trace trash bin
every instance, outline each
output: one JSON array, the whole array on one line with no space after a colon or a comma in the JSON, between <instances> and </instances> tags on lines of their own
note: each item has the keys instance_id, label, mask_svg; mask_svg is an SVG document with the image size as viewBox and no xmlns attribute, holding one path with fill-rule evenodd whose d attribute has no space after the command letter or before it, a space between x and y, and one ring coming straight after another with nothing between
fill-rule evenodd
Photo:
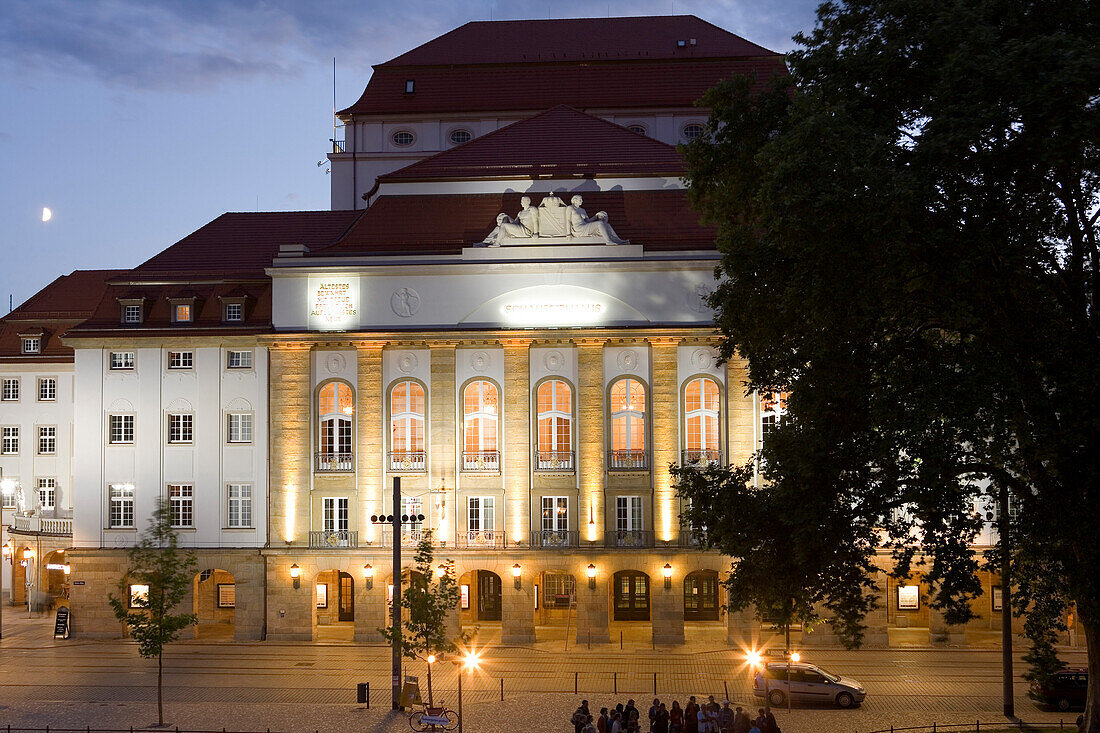
<instances>
[{"instance_id":1,"label":"trash bin","mask_svg":"<svg viewBox=\"0 0 1100 733\"><path fill-rule=\"evenodd\" d=\"M357 703L368 703L369 683L357 683Z\"/></svg>"}]
</instances>

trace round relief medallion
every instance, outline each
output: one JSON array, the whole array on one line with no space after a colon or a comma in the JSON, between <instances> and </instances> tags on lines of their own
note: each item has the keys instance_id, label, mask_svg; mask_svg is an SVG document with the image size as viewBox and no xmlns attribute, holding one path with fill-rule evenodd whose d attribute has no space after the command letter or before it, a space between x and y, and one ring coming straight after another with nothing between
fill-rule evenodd
<instances>
[{"instance_id":1,"label":"round relief medallion","mask_svg":"<svg viewBox=\"0 0 1100 733\"><path fill-rule=\"evenodd\" d=\"M346 358L341 354L329 354L325 360L325 367L329 374L336 374L344 371L346 367Z\"/></svg>"},{"instance_id":2,"label":"round relief medallion","mask_svg":"<svg viewBox=\"0 0 1100 733\"><path fill-rule=\"evenodd\" d=\"M125 547L128 543L129 538L125 535L115 535L113 538L113 543L115 547Z\"/></svg>"},{"instance_id":3,"label":"round relief medallion","mask_svg":"<svg viewBox=\"0 0 1100 733\"><path fill-rule=\"evenodd\" d=\"M692 353L690 357L690 362L693 367L697 369L710 369L714 362L714 358L710 349L704 348L697 348Z\"/></svg>"},{"instance_id":4,"label":"round relief medallion","mask_svg":"<svg viewBox=\"0 0 1100 733\"><path fill-rule=\"evenodd\" d=\"M623 370L633 370L637 368L639 361L638 352L633 349L625 349L619 353L616 361L619 368Z\"/></svg>"},{"instance_id":5,"label":"round relief medallion","mask_svg":"<svg viewBox=\"0 0 1100 733\"><path fill-rule=\"evenodd\" d=\"M705 284L698 284L688 289L687 302L688 306L693 312L702 313L709 311L710 308L706 301L713 292L712 288Z\"/></svg>"},{"instance_id":6,"label":"round relief medallion","mask_svg":"<svg viewBox=\"0 0 1100 733\"><path fill-rule=\"evenodd\" d=\"M403 287L395 290L391 296L391 307L394 313L400 317L410 317L416 314L419 309L421 303L421 299L418 293L413 288Z\"/></svg>"},{"instance_id":7,"label":"round relief medallion","mask_svg":"<svg viewBox=\"0 0 1100 733\"><path fill-rule=\"evenodd\" d=\"M403 352L398 355L396 362L397 368L403 373L408 374L414 371L418 365L418 360L415 354L411 352Z\"/></svg>"},{"instance_id":8,"label":"round relief medallion","mask_svg":"<svg viewBox=\"0 0 1100 733\"><path fill-rule=\"evenodd\" d=\"M477 351L472 354L469 361L471 368L476 371L480 372L488 369L491 363L491 357L487 352L481 351Z\"/></svg>"},{"instance_id":9,"label":"round relief medallion","mask_svg":"<svg viewBox=\"0 0 1100 733\"><path fill-rule=\"evenodd\" d=\"M564 366L565 360L563 354L559 351L554 350L547 353L544 358L544 363L547 370L551 372L559 372Z\"/></svg>"}]
</instances>

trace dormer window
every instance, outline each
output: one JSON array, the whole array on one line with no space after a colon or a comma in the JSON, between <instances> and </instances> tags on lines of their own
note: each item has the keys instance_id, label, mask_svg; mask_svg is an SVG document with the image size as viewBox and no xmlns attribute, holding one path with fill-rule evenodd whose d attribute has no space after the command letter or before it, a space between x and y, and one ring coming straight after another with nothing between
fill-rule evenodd
<instances>
[{"instance_id":1,"label":"dormer window","mask_svg":"<svg viewBox=\"0 0 1100 733\"><path fill-rule=\"evenodd\" d=\"M119 299L121 314L120 320L123 325L132 325L141 324L144 319L144 302L142 298L130 298L126 299Z\"/></svg>"},{"instance_id":2,"label":"dormer window","mask_svg":"<svg viewBox=\"0 0 1100 733\"><path fill-rule=\"evenodd\" d=\"M36 355L41 353L41 338L37 336L30 336L21 338L21 354Z\"/></svg>"},{"instance_id":3,"label":"dormer window","mask_svg":"<svg viewBox=\"0 0 1100 733\"><path fill-rule=\"evenodd\" d=\"M225 303L224 320L227 322L239 322L243 320L243 307L241 303Z\"/></svg>"},{"instance_id":4,"label":"dormer window","mask_svg":"<svg viewBox=\"0 0 1100 733\"><path fill-rule=\"evenodd\" d=\"M172 323L181 324L191 323L194 321L196 312L196 300L193 296L183 298L170 298L171 314Z\"/></svg>"}]
</instances>

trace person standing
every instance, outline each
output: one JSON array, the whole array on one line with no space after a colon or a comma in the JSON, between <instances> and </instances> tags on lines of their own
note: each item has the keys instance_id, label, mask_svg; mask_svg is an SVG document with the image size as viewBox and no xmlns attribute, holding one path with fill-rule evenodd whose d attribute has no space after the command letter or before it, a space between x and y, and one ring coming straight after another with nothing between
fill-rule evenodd
<instances>
[{"instance_id":1,"label":"person standing","mask_svg":"<svg viewBox=\"0 0 1100 733\"><path fill-rule=\"evenodd\" d=\"M610 721L607 707L600 708L600 713L596 725L598 733L610 733L609 726Z\"/></svg>"},{"instance_id":2,"label":"person standing","mask_svg":"<svg viewBox=\"0 0 1100 733\"><path fill-rule=\"evenodd\" d=\"M699 733L697 714L699 710L699 707L694 696L690 696L689 700L684 712L684 733Z\"/></svg>"},{"instance_id":3,"label":"person standing","mask_svg":"<svg viewBox=\"0 0 1100 733\"><path fill-rule=\"evenodd\" d=\"M624 715L627 722L629 723L633 717L641 717L633 699L628 699L626 707L624 709Z\"/></svg>"},{"instance_id":4,"label":"person standing","mask_svg":"<svg viewBox=\"0 0 1100 733\"><path fill-rule=\"evenodd\" d=\"M654 726L658 710L659 710L660 702L658 698L654 698L653 702L648 711L649 727L650 733L654 732Z\"/></svg>"},{"instance_id":5,"label":"person standing","mask_svg":"<svg viewBox=\"0 0 1100 733\"><path fill-rule=\"evenodd\" d=\"M781 733L779 726L774 715L769 707L765 707L764 710L766 721L766 729L765 733Z\"/></svg>"},{"instance_id":6,"label":"person standing","mask_svg":"<svg viewBox=\"0 0 1100 733\"><path fill-rule=\"evenodd\" d=\"M587 700L582 700L581 704L574 713L570 721L574 726L575 733L583 733L584 729L587 724L590 717Z\"/></svg>"},{"instance_id":7,"label":"person standing","mask_svg":"<svg viewBox=\"0 0 1100 733\"><path fill-rule=\"evenodd\" d=\"M669 733L670 719L670 715L664 703L660 703L655 719L654 729L654 733Z\"/></svg>"},{"instance_id":8,"label":"person standing","mask_svg":"<svg viewBox=\"0 0 1100 733\"><path fill-rule=\"evenodd\" d=\"M683 733L684 729L684 710L680 707L679 702L674 700L672 704L672 708L669 712L669 723L670 733Z\"/></svg>"},{"instance_id":9,"label":"person standing","mask_svg":"<svg viewBox=\"0 0 1100 733\"><path fill-rule=\"evenodd\" d=\"M721 708L718 714L718 725L720 733L734 733L734 728L735 716L734 711L730 706L730 700L724 700Z\"/></svg>"}]
</instances>

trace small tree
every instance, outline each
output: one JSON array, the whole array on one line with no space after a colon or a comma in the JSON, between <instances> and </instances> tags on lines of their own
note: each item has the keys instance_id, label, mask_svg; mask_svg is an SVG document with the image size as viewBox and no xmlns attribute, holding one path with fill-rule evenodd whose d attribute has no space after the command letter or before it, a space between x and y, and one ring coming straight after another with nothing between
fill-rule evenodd
<instances>
[{"instance_id":1,"label":"small tree","mask_svg":"<svg viewBox=\"0 0 1100 733\"><path fill-rule=\"evenodd\" d=\"M159 499L147 529L143 532L137 544L127 552L130 566L119 583L120 598L109 594L110 604L117 618L126 625L130 635L137 643L140 655L148 659L156 657L158 662L157 689L158 725L164 725L162 689L163 667L163 653L166 645L176 640L183 629L197 622L195 614L174 612L189 590L196 569L196 561L193 552L179 550L177 537L171 526L169 510L165 499ZM149 587L146 596L130 596L130 584L140 584Z\"/></svg>"},{"instance_id":2,"label":"small tree","mask_svg":"<svg viewBox=\"0 0 1100 733\"><path fill-rule=\"evenodd\" d=\"M431 531L424 531L414 558L415 571L410 571L407 588L402 593L401 606L407 613L403 619L400 643L402 656L411 659L423 659L426 663L428 655L441 655L456 651L458 642L464 643L468 642L468 634L460 633L456 638L448 638L445 624L447 615L458 603L460 594L457 580L454 575L453 561L447 559L441 567L445 570L441 576L437 576L432 566L434 558ZM378 630L390 644L394 643L392 627ZM432 705L431 668L428 664L428 686L429 704Z\"/></svg>"}]
</instances>

